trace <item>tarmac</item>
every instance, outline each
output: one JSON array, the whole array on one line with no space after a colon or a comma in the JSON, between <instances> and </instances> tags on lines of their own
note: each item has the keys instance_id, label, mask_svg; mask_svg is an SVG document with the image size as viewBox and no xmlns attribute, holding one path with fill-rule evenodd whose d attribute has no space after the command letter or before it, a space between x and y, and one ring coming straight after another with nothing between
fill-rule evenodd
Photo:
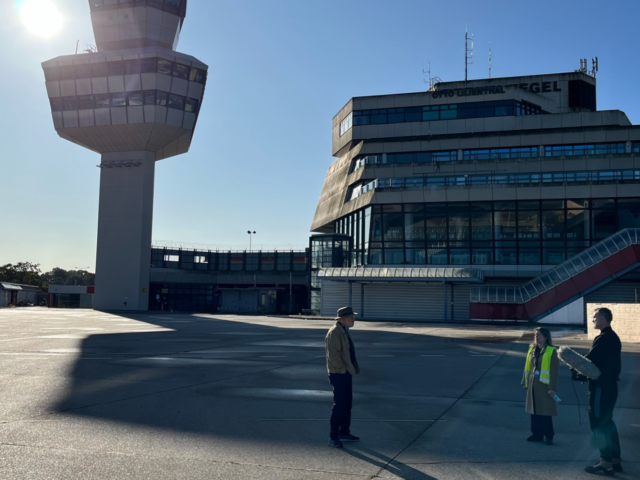
<instances>
[{"instance_id":1,"label":"tarmac","mask_svg":"<svg viewBox=\"0 0 640 480\"><path fill-rule=\"evenodd\" d=\"M363 439L338 450L327 445L332 396L325 365L324 337L332 321L207 314L110 314L89 310L61 310L32 307L0 310L0 479L271 479L346 480L369 479L594 479L582 469L598 460L598 451L591 445L586 407L586 385L571 383L568 368L562 368L558 394L562 399L559 416L554 419L556 434L554 446L526 443L531 420L524 410L525 393L520 383L531 331L519 326L356 322L352 332L362 372L354 380L353 433ZM620 433L625 471L615 477L640 480L640 344L624 344L620 397L614 417ZM556 345L570 345L584 353L591 343L581 329L553 329Z\"/></svg>"}]
</instances>

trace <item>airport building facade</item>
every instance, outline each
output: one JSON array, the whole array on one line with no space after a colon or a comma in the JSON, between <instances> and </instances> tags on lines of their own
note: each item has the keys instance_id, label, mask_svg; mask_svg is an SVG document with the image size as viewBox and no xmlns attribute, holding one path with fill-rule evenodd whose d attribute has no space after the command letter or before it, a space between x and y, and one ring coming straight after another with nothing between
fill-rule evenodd
<instances>
[{"instance_id":1,"label":"airport building facade","mask_svg":"<svg viewBox=\"0 0 640 480\"><path fill-rule=\"evenodd\" d=\"M320 268L312 262L312 307L327 316L347 302L369 319L443 320L528 320L563 323L583 323L585 301L636 302L640 277L635 271L636 228L640 228L640 132L621 110L597 111L596 79L583 71L559 74L439 83L426 92L352 98L333 119L332 153L338 159L329 167L311 229L318 234L344 235L349 239L348 268ZM625 231L619 251L600 246ZM618 268L610 265L617 252L631 257Z\"/></svg>"}]
</instances>

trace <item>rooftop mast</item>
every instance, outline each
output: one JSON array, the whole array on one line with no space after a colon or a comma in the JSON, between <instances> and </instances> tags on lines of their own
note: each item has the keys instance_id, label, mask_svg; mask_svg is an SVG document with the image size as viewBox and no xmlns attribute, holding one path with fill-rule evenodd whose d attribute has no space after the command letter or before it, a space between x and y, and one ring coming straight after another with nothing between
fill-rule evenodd
<instances>
[{"instance_id":1,"label":"rooftop mast","mask_svg":"<svg viewBox=\"0 0 640 480\"><path fill-rule=\"evenodd\" d=\"M465 30L465 83L468 79L468 65L473 64L473 34L469 35L467 30ZM469 42L472 44L469 46Z\"/></svg>"}]
</instances>

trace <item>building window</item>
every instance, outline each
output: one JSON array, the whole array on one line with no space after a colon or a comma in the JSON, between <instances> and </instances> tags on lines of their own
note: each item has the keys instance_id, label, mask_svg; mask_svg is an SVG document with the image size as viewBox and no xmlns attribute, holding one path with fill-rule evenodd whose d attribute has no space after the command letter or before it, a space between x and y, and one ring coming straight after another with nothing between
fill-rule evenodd
<instances>
[{"instance_id":1,"label":"building window","mask_svg":"<svg viewBox=\"0 0 640 480\"><path fill-rule=\"evenodd\" d=\"M549 157L566 156L608 155L609 154L625 154L625 143L603 143L601 144L567 145L553 146L545 146L545 156Z\"/></svg>"},{"instance_id":2,"label":"building window","mask_svg":"<svg viewBox=\"0 0 640 480\"><path fill-rule=\"evenodd\" d=\"M172 108L198 114L200 102L198 100L168 93L163 91L149 90L143 92L139 91L137 92L104 94L50 98L51 108L53 112L116 107L150 105L168 106Z\"/></svg>"},{"instance_id":3,"label":"building window","mask_svg":"<svg viewBox=\"0 0 640 480\"><path fill-rule=\"evenodd\" d=\"M340 126L340 137L350 129L352 128L353 122L353 112L352 112L343 120L341 121Z\"/></svg>"},{"instance_id":4,"label":"building window","mask_svg":"<svg viewBox=\"0 0 640 480\"><path fill-rule=\"evenodd\" d=\"M521 147L517 148L491 149L467 150L463 150L463 160L490 160L505 159L528 158L533 158L538 157L538 147Z\"/></svg>"},{"instance_id":5,"label":"building window","mask_svg":"<svg viewBox=\"0 0 640 480\"><path fill-rule=\"evenodd\" d=\"M501 116L536 115L547 113L538 106L529 103L512 100L504 100L502 101L477 102L458 104L435 105L371 110L361 110L352 112L353 116L352 124L357 126L362 125L446 120L494 117ZM343 134L342 123L341 124L341 135ZM347 127L344 132L348 131Z\"/></svg>"},{"instance_id":6,"label":"building window","mask_svg":"<svg viewBox=\"0 0 640 480\"><path fill-rule=\"evenodd\" d=\"M603 184L636 183L640 182L640 170L607 170L603 171L565 172L510 174L468 175L435 176L398 178L381 178L362 184L356 184L350 188L346 201L351 201L370 190L377 188L389 189L404 188L437 187L450 187L480 185L507 184L514 185L533 185L544 184L548 186L553 185L562 185L575 183L592 184Z\"/></svg>"}]
</instances>

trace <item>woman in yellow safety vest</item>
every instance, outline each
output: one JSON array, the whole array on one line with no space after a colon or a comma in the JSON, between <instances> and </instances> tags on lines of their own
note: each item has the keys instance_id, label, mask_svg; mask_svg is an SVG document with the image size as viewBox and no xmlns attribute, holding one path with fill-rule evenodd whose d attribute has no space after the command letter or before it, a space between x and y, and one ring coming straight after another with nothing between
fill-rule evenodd
<instances>
[{"instance_id":1,"label":"woman in yellow safety vest","mask_svg":"<svg viewBox=\"0 0 640 480\"><path fill-rule=\"evenodd\" d=\"M531 414L531 429L532 435L526 439L530 442L545 442L548 446L553 444L554 431L552 417L558 414L557 398L556 394L559 370L559 361L556 348L552 344L551 332L545 328L535 328L534 333L534 342L530 347L527 354L522 384L527 391L526 408L527 413Z\"/></svg>"}]
</instances>

